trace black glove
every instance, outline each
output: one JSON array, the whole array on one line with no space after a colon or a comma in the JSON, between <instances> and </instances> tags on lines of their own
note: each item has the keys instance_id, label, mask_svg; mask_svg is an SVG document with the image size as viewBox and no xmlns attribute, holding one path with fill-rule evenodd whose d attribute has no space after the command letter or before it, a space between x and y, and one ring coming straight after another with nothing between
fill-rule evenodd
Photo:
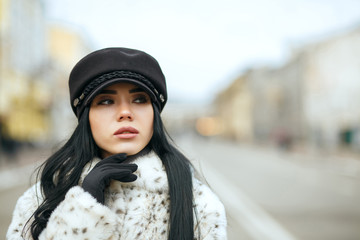
<instances>
[{"instance_id":1,"label":"black glove","mask_svg":"<svg viewBox=\"0 0 360 240\"><path fill-rule=\"evenodd\" d=\"M122 163L127 157L125 153L113 155L102 160L98 163L94 167L85 178L82 185L83 189L88 192L94 197L96 198L98 202L104 204L104 191L107 186L109 186L111 180L117 180L123 182L131 182L136 180L137 176L133 172L137 170L137 164L126 164Z\"/></svg>"}]
</instances>

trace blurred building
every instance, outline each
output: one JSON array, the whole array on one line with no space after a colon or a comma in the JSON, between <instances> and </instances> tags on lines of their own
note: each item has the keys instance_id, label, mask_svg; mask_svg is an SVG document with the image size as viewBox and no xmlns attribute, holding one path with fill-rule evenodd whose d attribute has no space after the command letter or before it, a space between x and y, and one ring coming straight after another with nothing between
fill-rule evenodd
<instances>
[{"instance_id":1,"label":"blurred building","mask_svg":"<svg viewBox=\"0 0 360 240\"><path fill-rule=\"evenodd\" d=\"M253 129L254 117L252 113L254 101L252 91L251 93L247 74L239 77L230 85L228 89L218 95L216 102L216 106L217 112L220 117L219 121L222 131L219 133L231 139L242 141L250 141L253 137Z\"/></svg>"},{"instance_id":2,"label":"blurred building","mask_svg":"<svg viewBox=\"0 0 360 240\"><path fill-rule=\"evenodd\" d=\"M335 146L347 146L357 149L359 148L358 131L360 124L360 109L359 105L360 87L360 27L345 34L339 35L321 42L309 45L302 49L300 54L306 64L303 82L303 108L306 122L309 130L310 140L327 148L331 148Z\"/></svg>"},{"instance_id":3,"label":"blurred building","mask_svg":"<svg viewBox=\"0 0 360 240\"><path fill-rule=\"evenodd\" d=\"M69 107L69 102L67 80L72 65L85 54L89 52L89 46L80 33L67 27L63 27L49 23L45 16L44 0L31 0L27 1L17 0L0 0L0 124L1 134L0 142L4 151L12 145L29 143L37 145L59 140L65 134L64 130L74 126L74 118Z\"/></svg>"},{"instance_id":4,"label":"blurred building","mask_svg":"<svg viewBox=\"0 0 360 240\"><path fill-rule=\"evenodd\" d=\"M18 0L0 0L1 19L0 30L0 59L1 63L0 70L0 106L1 132L2 139L18 142L38 141L42 139L46 138L49 127L47 115L48 105L43 103L49 102L48 83L40 78L44 75L46 63L46 40L45 36L46 32L43 5L41 1L37 0L24 1Z\"/></svg>"},{"instance_id":5,"label":"blurred building","mask_svg":"<svg viewBox=\"0 0 360 240\"><path fill-rule=\"evenodd\" d=\"M256 141L273 141L284 147L289 147L294 142L304 142L330 149L334 149L341 146L347 146L355 149L359 149L359 136L358 132L360 121L360 110L358 98L360 94L360 27L353 30L322 41L306 45L296 50L288 62L279 68L256 68L248 70L237 79L219 95L216 101L217 113L225 127L224 135L238 140L247 141L252 139Z\"/></svg>"},{"instance_id":6,"label":"blurred building","mask_svg":"<svg viewBox=\"0 0 360 240\"><path fill-rule=\"evenodd\" d=\"M48 56L52 69L52 103L50 111L51 125L50 140L53 142L59 142L69 137L73 130L77 122L76 118L70 107L70 100L68 86L68 79L70 71L77 61L91 51L91 44L89 43L89 39L86 39L84 33L76 29L71 28L68 26L52 24L48 26Z\"/></svg>"}]
</instances>

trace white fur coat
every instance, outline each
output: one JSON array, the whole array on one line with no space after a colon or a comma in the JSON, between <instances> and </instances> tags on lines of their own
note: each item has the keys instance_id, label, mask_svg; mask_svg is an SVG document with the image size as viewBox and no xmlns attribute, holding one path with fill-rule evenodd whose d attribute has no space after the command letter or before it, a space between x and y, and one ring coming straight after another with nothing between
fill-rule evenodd
<instances>
[{"instance_id":1,"label":"white fur coat","mask_svg":"<svg viewBox=\"0 0 360 240\"><path fill-rule=\"evenodd\" d=\"M106 240L167 239L169 215L169 201L167 177L161 161L154 152L140 158L134 161L138 166L138 170L134 173L139 177L135 182L125 183L113 180L105 192L105 206L99 203L79 186L75 186L69 190L64 199L53 212L50 217L47 226L40 235L39 240L55 240L62 239L83 240L87 239ZM197 235L197 228L200 227L201 239L205 240L226 239L226 219L224 207L215 194L205 185L194 177L193 181L194 197L197 211L198 225L194 214L195 230L195 240ZM29 232L23 232L24 225L42 201L38 183L24 193L19 199L14 210L13 217L6 236L8 240L32 239ZM80 185L87 174L99 160L96 159L85 167L80 181Z\"/></svg>"}]
</instances>

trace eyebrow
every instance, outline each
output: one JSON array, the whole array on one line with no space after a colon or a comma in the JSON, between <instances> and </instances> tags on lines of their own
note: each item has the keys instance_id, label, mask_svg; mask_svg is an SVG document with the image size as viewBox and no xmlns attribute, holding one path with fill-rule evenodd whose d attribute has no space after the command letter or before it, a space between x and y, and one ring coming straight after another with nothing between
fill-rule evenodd
<instances>
[{"instance_id":1,"label":"eyebrow","mask_svg":"<svg viewBox=\"0 0 360 240\"><path fill-rule=\"evenodd\" d=\"M129 93L144 92L145 91L141 88L133 88L135 89L131 89L130 88Z\"/></svg>"},{"instance_id":2,"label":"eyebrow","mask_svg":"<svg viewBox=\"0 0 360 240\"><path fill-rule=\"evenodd\" d=\"M115 90L110 90L105 89L101 90L102 91L98 94L117 94L117 91Z\"/></svg>"}]
</instances>

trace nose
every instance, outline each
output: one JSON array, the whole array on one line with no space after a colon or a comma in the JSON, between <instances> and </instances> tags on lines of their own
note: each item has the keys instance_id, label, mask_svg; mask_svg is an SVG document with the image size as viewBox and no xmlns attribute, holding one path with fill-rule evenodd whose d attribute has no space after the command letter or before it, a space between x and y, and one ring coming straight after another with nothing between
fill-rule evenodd
<instances>
[{"instance_id":1,"label":"nose","mask_svg":"<svg viewBox=\"0 0 360 240\"><path fill-rule=\"evenodd\" d=\"M117 120L120 121L126 121L124 120L132 121L133 119L133 115L130 105L126 103L123 103L119 105Z\"/></svg>"}]
</instances>

